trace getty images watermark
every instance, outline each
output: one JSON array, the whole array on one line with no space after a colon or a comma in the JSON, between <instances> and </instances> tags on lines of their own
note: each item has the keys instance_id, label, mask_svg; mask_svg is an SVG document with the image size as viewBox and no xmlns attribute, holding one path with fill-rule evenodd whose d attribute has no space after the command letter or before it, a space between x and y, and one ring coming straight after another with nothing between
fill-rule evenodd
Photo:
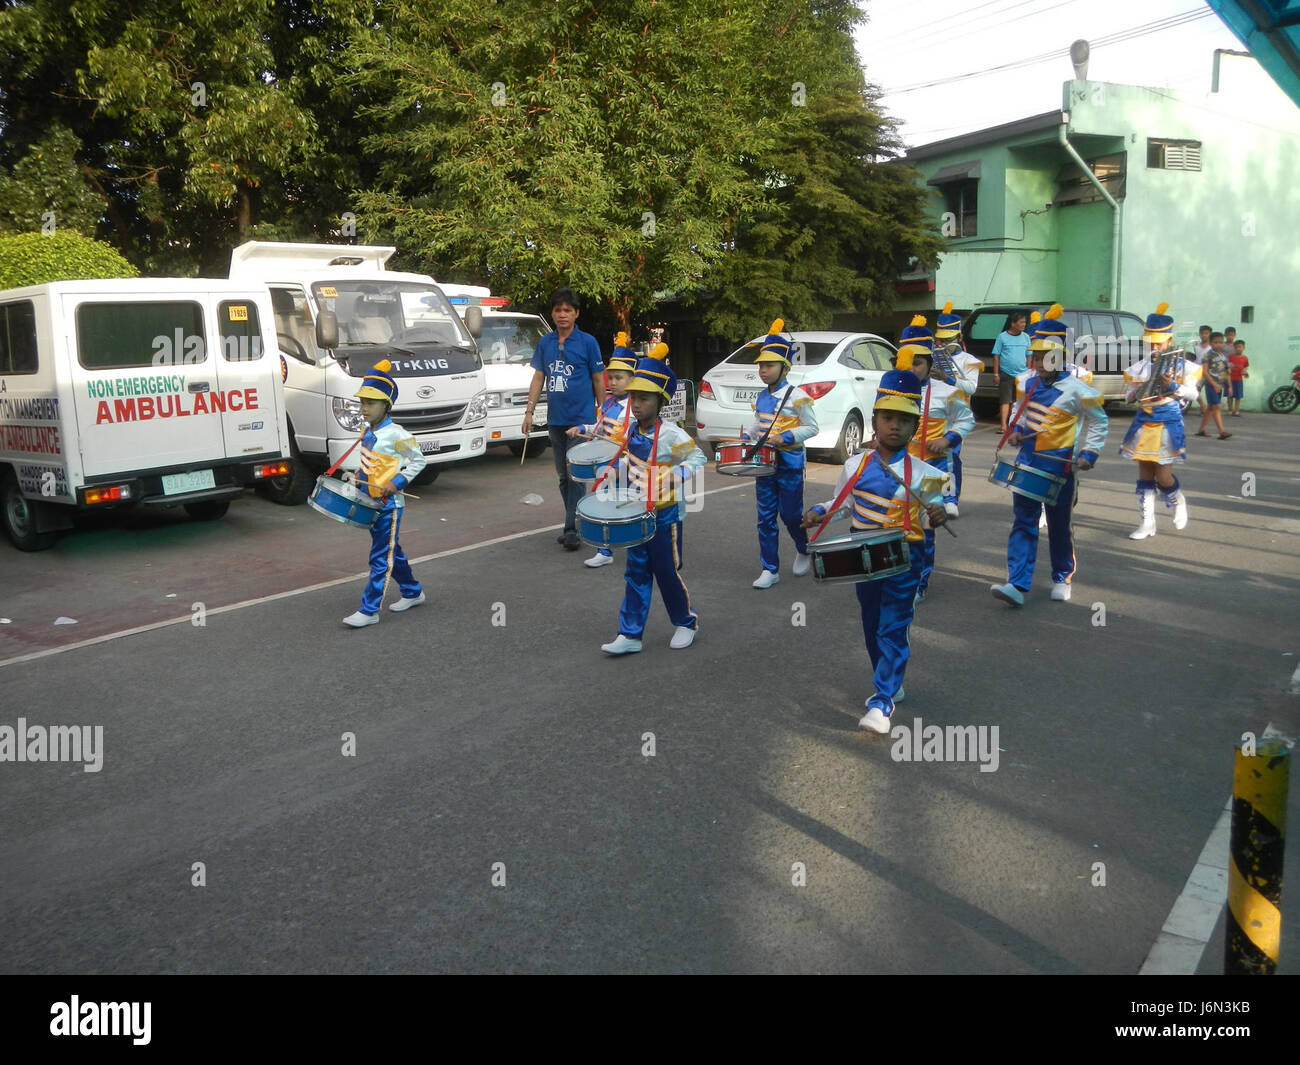
<instances>
[{"instance_id":1,"label":"getty images watermark","mask_svg":"<svg viewBox=\"0 0 1300 1065\"><path fill-rule=\"evenodd\" d=\"M0 725L0 762L83 762L83 770L88 773L100 772L103 762L103 726L54 725L50 726L29 725L24 717L18 717L16 726Z\"/></svg>"},{"instance_id":2,"label":"getty images watermark","mask_svg":"<svg viewBox=\"0 0 1300 1065\"><path fill-rule=\"evenodd\" d=\"M921 717L916 717L912 725L899 724L892 727L890 734L892 740L891 757L895 762L979 762L979 772L995 772L999 764L999 726L971 725L924 726Z\"/></svg>"}]
</instances>

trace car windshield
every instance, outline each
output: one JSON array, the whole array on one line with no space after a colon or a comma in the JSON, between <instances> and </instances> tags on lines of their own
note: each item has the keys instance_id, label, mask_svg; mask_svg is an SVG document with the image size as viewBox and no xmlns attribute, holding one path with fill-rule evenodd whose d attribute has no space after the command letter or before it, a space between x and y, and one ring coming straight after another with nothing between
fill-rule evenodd
<instances>
[{"instance_id":1,"label":"car windshield","mask_svg":"<svg viewBox=\"0 0 1300 1065\"><path fill-rule=\"evenodd\" d=\"M415 282L365 281L316 282L312 287L319 305L334 311L338 318L340 347L388 347L399 351L428 345L473 350L475 345L460 319L442 293L434 287Z\"/></svg>"},{"instance_id":2,"label":"car windshield","mask_svg":"<svg viewBox=\"0 0 1300 1065\"><path fill-rule=\"evenodd\" d=\"M537 318L505 318L486 314L483 318L479 347L485 364L527 364L531 362L538 342L548 331L543 321Z\"/></svg>"},{"instance_id":3,"label":"car windshield","mask_svg":"<svg viewBox=\"0 0 1300 1065\"><path fill-rule=\"evenodd\" d=\"M791 357L792 365L818 365L824 363L831 353L837 347L837 343L825 343L796 341ZM753 365L761 351L762 341L754 341L735 352L725 361L732 364Z\"/></svg>"}]
</instances>

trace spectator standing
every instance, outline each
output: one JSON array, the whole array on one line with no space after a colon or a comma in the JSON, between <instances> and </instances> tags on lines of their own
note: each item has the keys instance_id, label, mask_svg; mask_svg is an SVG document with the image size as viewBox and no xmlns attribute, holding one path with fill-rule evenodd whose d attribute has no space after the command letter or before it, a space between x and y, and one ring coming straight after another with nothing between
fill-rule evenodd
<instances>
[{"instance_id":1,"label":"spectator standing","mask_svg":"<svg viewBox=\"0 0 1300 1065\"><path fill-rule=\"evenodd\" d=\"M1196 436L1209 436L1205 429L1207 422L1211 421L1219 427L1219 439L1227 439L1233 435L1225 430L1221 414L1221 404L1230 382L1230 365L1227 352L1224 346L1224 335L1218 331L1211 334L1211 349L1205 358L1203 372L1206 409L1202 416L1201 424Z\"/></svg>"},{"instance_id":2,"label":"spectator standing","mask_svg":"<svg viewBox=\"0 0 1300 1065\"><path fill-rule=\"evenodd\" d=\"M1230 369L1230 387L1229 412L1231 416L1240 416L1240 405L1243 397L1244 387L1244 379L1249 376L1248 370L1249 360L1245 353L1246 342L1241 340L1236 340L1233 344L1233 352L1229 355Z\"/></svg>"},{"instance_id":3,"label":"spectator standing","mask_svg":"<svg viewBox=\"0 0 1300 1065\"><path fill-rule=\"evenodd\" d=\"M1001 432L1006 433L1011 406L1015 399L1016 377L1027 369L1027 356L1029 337L1025 331L1028 315L1023 311L1013 311L1008 317L1004 330L996 339L992 351L994 380L999 390Z\"/></svg>"},{"instance_id":4,"label":"spectator standing","mask_svg":"<svg viewBox=\"0 0 1300 1065\"><path fill-rule=\"evenodd\" d=\"M525 438L532 432L532 414L544 386L547 393L549 439L565 509L564 531L557 539L567 550L576 551L582 546L576 528L576 506L586 491L586 484L569 477L566 451L583 442L579 436L568 436L568 429L596 420L597 412L605 397L604 368L599 347L594 337L576 328L581 302L572 288L557 289L552 296L552 319L556 328L538 342L531 364L535 371L522 428Z\"/></svg>"}]
</instances>

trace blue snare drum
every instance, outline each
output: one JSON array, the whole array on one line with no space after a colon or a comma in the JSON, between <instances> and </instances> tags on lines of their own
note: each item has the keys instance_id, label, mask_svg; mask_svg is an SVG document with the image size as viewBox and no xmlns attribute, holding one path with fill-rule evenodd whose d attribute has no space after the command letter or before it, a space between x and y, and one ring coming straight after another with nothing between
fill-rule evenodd
<instances>
[{"instance_id":1,"label":"blue snare drum","mask_svg":"<svg viewBox=\"0 0 1300 1065\"><path fill-rule=\"evenodd\" d=\"M307 501L310 507L325 516L341 523L364 529L370 529L377 522L384 505L383 499L373 499L365 492L334 477L318 476L316 487Z\"/></svg>"},{"instance_id":2,"label":"blue snare drum","mask_svg":"<svg viewBox=\"0 0 1300 1065\"><path fill-rule=\"evenodd\" d=\"M645 500L632 497L624 492L608 494L599 492L585 496L577 503L576 516L579 537L590 545L600 548L625 548L637 546L652 539L656 531L656 517L654 511L647 511Z\"/></svg>"},{"instance_id":3,"label":"blue snare drum","mask_svg":"<svg viewBox=\"0 0 1300 1065\"><path fill-rule=\"evenodd\" d=\"M902 529L863 531L834 539L810 541L806 548L811 560L814 581L818 583L855 583L880 580L908 571L910 567L910 550Z\"/></svg>"},{"instance_id":4,"label":"blue snare drum","mask_svg":"<svg viewBox=\"0 0 1300 1065\"><path fill-rule=\"evenodd\" d=\"M989 477L989 482L1010 488L1013 492L1049 505L1054 505L1058 499L1066 478L1017 462L997 461Z\"/></svg>"},{"instance_id":5,"label":"blue snare drum","mask_svg":"<svg viewBox=\"0 0 1300 1065\"><path fill-rule=\"evenodd\" d=\"M566 454L570 478L581 481L596 481L621 450L619 444L604 438L598 438L573 446Z\"/></svg>"}]
</instances>

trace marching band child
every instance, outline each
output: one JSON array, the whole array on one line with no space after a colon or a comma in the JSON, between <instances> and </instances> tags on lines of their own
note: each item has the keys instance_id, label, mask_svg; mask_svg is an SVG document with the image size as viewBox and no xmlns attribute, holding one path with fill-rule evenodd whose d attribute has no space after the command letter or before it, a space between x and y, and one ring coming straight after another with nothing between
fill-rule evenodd
<instances>
[{"instance_id":1,"label":"marching band child","mask_svg":"<svg viewBox=\"0 0 1300 1065\"><path fill-rule=\"evenodd\" d=\"M627 587L620 612L618 637L600 648L611 656L639 652L650 608L653 583L657 583L666 608L675 628L669 647L683 650L691 645L697 632L697 617L690 604L688 591L678 572L682 564L682 501L677 498L674 481L695 478L708 461L684 428L660 419L659 412L676 391L676 376L665 360L669 348L660 342L646 358L639 359L628 390L633 419L625 453L617 472L628 477L634 495L655 507L656 532L649 542L628 548L625 575Z\"/></svg>"},{"instance_id":2,"label":"marching band child","mask_svg":"<svg viewBox=\"0 0 1300 1065\"><path fill-rule=\"evenodd\" d=\"M567 436L601 437L621 445L626 438L631 411L626 399L627 387L632 378L636 363L636 355L630 348L627 334L621 331L616 335L614 351L607 368L606 375L610 391L600 409L595 423L571 427L567 431ZM612 551L601 547L593 557L585 560L584 565L593 568L613 564Z\"/></svg>"},{"instance_id":3,"label":"marching band child","mask_svg":"<svg viewBox=\"0 0 1300 1065\"><path fill-rule=\"evenodd\" d=\"M361 440L360 468L352 480L367 491L371 498L385 500L379 519L371 529L370 576L363 593L359 610L343 620L345 625L356 628L377 624L390 573L398 582L402 597L390 605L390 611L401 612L426 602L421 585L415 578L398 540L399 527L404 505L402 491L425 467L426 461L414 437L390 419L389 413L398 395L398 388L391 374L391 363L382 359L365 377L356 397L361 400L361 413L369 427Z\"/></svg>"},{"instance_id":4,"label":"marching band child","mask_svg":"<svg viewBox=\"0 0 1300 1065\"><path fill-rule=\"evenodd\" d=\"M975 426L974 415L962 392L954 383L933 378L934 354L922 346L908 345L902 348L896 359L896 369L913 371L923 387L923 397L920 403L921 417L919 429L908 445L909 454L946 474L951 475L951 453ZM924 559L916 595L917 605L925 600L935 557L935 530L925 529L923 544L920 551ZM947 488L954 488L952 475L945 477L945 513L954 516L947 502Z\"/></svg>"},{"instance_id":5,"label":"marching band child","mask_svg":"<svg viewBox=\"0 0 1300 1065\"><path fill-rule=\"evenodd\" d=\"M952 301L947 301L942 312L938 315L935 333L935 344L956 345L956 349L950 357L958 373L950 380L966 398L968 404L978 387L978 378L985 368L983 362L962 347L961 317L952 313ZM958 442L950 451L952 479L950 486L952 490L944 493L945 508L950 517L959 517L958 507L962 481L962 443Z\"/></svg>"},{"instance_id":6,"label":"marching band child","mask_svg":"<svg viewBox=\"0 0 1300 1065\"><path fill-rule=\"evenodd\" d=\"M921 382L911 371L890 370L882 376L871 418L877 448L849 459L841 471L834 498L809 509L803 517L804 529L822 524L826 515L851 514L853 531L902 529L910 547L910 570L894 576L855 584L866 644L872 664L875 693L866 701L867 713L859 720L860 727L887 734L895 704L903 698L903 679L910 652L908 633L923 562L921 518L921 502L932 525L939 525L948 519L942 504L943 472L925 462L912 459L907 446L920 425ZM919 501L903 489L906 484Z\"/></svg>"},{"instance_id":7,"label":"marching band child","mask_svg":"<svg viewBox=\"0 0 1300 1065\"><path fill-rule=\"evenodd\" d=\"M779 581L779 544L778 513L792 537L796 550L793 572L796 577L807 574L811 565L806 553L807 535L801 524L803 509L803 487L806 465L804 442L818 433L812 398L804 391L786 381L791 365L790 356L792 341L779 335L784 328L783 319L775 319L755 361L765 388L754 401L756 421L742 432L742 439L758 439L771 428L766 442L777 451L777 470L772 476L756 478L755 490L760 557L763 570L752 586L758 589L767 589Z\"/></svg>"},{"instance_id":8,"label":"marching band child","mask_svg":"<svg viewBox=\"0 0 1300 1065\"><path fill-rule=\"evenodd\" d=\"M1013 524L1008 543L1008 581L990 586L993 596L1014 606L1022 606L1032 581L1038 547L1040 515L1046 510L1053 583L1051 599L1064 602L1071 598L1071 580L1076 568L1071 522L1078 489L1073 469L1086 470L1094 466L1105 443L1109 427L1102 394L1066 369L1064 344L1067 327L1053 316L1062 310L1055 304L1044 319L1032 326L1029 347L1032 371L1017 376L1017 391L1022 400L1013 417L1007 442L1020 448L1016 462L1066 479L1054 504L1046 504L1013 490Z\"/></svg>"},{"instance_id":9,"label":"marching band child","mask_svg":"<svg viewBox=\"0 0 1300 1065\"><path fill-rule=\"evenodd\" d=\"M1165 314L1169 305L1163 301L1146 320L1143 342L1150 345L1150 355L1126 369L1126 402L1133 402L1142 393L1137 412L1120 448L1120 454L1138 463L1137 493L1142 524L1128 536L1137 541L1156 534L1154 495L1158 485L1168 509L1173 509L1173 525L1176 530L1184 529L1188 522L1187 505L1171 466L1185 461L1185 432L1182 409L1198 395L1202 367L1181 354L1160 358L1171 349L1173 317ZM1164 363L1159 379L1148 388L1156 363Z\"/></svg>"}]
</instances>

